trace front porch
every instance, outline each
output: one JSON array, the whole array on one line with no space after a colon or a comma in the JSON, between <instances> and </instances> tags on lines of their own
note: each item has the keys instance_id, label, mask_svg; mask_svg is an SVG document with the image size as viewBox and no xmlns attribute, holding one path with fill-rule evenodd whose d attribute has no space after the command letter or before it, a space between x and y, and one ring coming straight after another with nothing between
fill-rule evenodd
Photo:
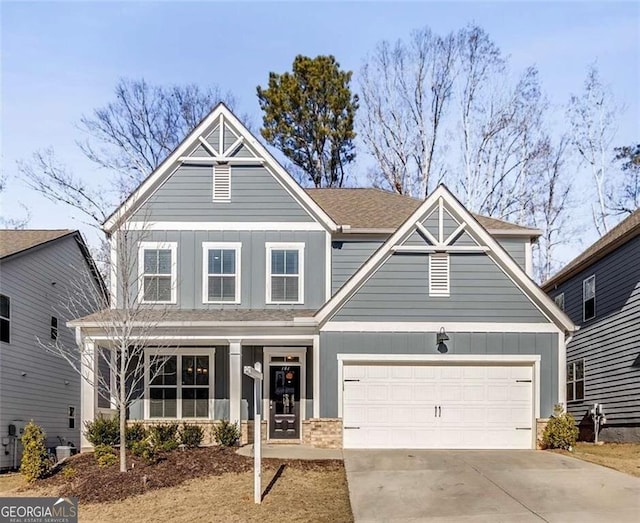
<instances>
[{"instance_id":1,"label":"front porch","mask_svg":"<svg viewBox=\"0 0 640 523\"><path fill-rule=\"evenodd\" d=\"M220 335L206 335L193 329L188 332L158 333L138 346L139 361L130 368L127 380L133 387L130 401L126 401L128 423L141 422L146 425L171 422L184 422L203 426L205 434L204 444L215 444L214 427L224 419L239 425L242 444L253 443L253 381L243 373L243 367L260 362L264 368L263 397L263 440L267 443L293 443L325 448L342 448L342 427L340 419L320 419L319 384L319 336L307 327L297 328L307 332L291 333L297 329L289 328L287 334L257 334L246 326L232 335L227 327ZM101 416L117 415L118 365L118 339L85 329L81 338L84 370L81 394L81 407L82 422ZM91 445L82 434L82 450L89 450ZM142 373L137 381L131 378L132 372Z\"/></svg>"}]
</instances>

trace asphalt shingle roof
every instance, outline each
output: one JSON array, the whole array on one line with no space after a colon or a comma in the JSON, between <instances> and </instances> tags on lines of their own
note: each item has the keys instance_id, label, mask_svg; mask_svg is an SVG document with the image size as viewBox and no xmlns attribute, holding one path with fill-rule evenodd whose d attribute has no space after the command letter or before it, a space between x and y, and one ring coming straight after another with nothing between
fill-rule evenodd
<instances>
[{"instance_id":1,"label":"asphalt shingle roof","mask_svg":"<svg viewBox=\"0 0 640 523\"><path fill-rule=\"evenodd\" d=\"M23 229L24 230L0 229L0 258L4 258L70 234L73 234L75 231L67 229L45 230Z\"/></svg>"}]
</instances>

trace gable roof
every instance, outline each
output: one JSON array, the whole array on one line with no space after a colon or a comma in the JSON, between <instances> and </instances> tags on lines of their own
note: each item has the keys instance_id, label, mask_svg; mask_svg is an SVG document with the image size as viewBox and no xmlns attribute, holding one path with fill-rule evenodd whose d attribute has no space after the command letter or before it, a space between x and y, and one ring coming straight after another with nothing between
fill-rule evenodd
<instances>
[{"instance_id":1,"label":"gable roof","mask_svg":"<svg viewBox=\"0 0 640 523\"><path fill-rule=\"evenodd\" d=\"M426 217L439 205L447 204L447 209L467 228L467 232L488 247L487 254L540 310L559 328L564 332L576 331L576 327L566 314L558 308L554 301L535 284L503 248L479 222L453 195L444 185L440 185L404 222L317 313L315 317L320 325L324 324L347 302L368 279L393 253L394 248L403 241L418 227L418 223Z\"/></svg>"},{"instance_id":2,"label":"gable roof","mask_svg":"<svg viewBox=\"0 0 640 523\"><path fill-rule=\"evenodd\" d=\"M0 259L4 259L22 252L49 242L75 233L76 231L67 229L47 230L25 229L2 229L0 232Z\"/></svg>"},{"instance_id":3,"label":"gable roof","mask_svg":"<svg viewBox=\"0 0 640 523\"><path fill-rule=\"evenodd\" d=\"M217 122L223 119L229 122L240 135L246 145L253 149L264 161L264 165L279 182L308 213L328 230L336 230L337 226L329 216L302 188L280 164L270 152L257 140L240 120L228 109L224 103L220 102L194 129L176 148L129 196L107 219L103 224L103 229L108 233L112 232L121 222L133 214L173 173L181 164L181 159L188 150L200 142L202 135L214 127Z\"/></svg>"},{"instance_id":4,"label":"gable roof","mask_svg":"<svg viewBox=\"0 0 640 523\"><path fill-rule=\"evenodd\" d=\"M0 260L4 261L19 255L23 255L32 249L52 243L68 237L73 237L87 263L88 267L100 290L106 297L107 291L106 285L98 269L82 236L78 230L62 229L43 230L31 229L0 229Z\"/></svg>"},{"instance_id":5,"label":"gable roof","mask_svg":"<svg viewBox=\"0 0 640 523\"><path fill-rule=\"evenodd\" d=\"M420 206L423 201L415 198L374 188L326 188L322 189L306 189L307 193L317 202L338 225L350 227L351 232L378 230L382 232L393 232ZM536 237L542 234L539 230L518 225L494 218L474 214L473 216L493 235L515 235Z\"/></svg>"},{"instance_id":6,"label":"gable roof","mask_svg":"<svg viewBox=\"0 0 640 523\"><path fill-rule=\"evenodd\" d=\"M566 281L578 273L587 268L633 238L640 235L640 209L638 209L620 223L599 239L552 277L542 284L542 288L547 292Z\"/></svg>"}]
</instances>

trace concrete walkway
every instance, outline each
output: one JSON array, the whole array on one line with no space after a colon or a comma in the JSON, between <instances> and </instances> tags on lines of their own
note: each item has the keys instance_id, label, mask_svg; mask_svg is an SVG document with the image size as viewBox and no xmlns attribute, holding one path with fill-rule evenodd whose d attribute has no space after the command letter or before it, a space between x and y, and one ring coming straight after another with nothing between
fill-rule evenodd
<instances>
[{"instance_id":1,"label":"concrete walkway","mask_svg":"<svg viewBox=\"0 0 640 523\"><path fill-rule=\"evenodd\" d=\"M267 458L310 460L317 460L332 459L343 460L343 451L340 449L321 449L299 444L262 444L262 457ZM246 456L253 456L253 445L246 445L238 449L237 453Z\"/></svg>"},{"instance_id":2,"label":"concrete walkway","mask_svg":"<svg viewBox=\"0 0 640 523\"><path fill-rule=\"evenodd\" d=\"M397 522L538 522L623 523L640 521L640 479L626 474L568 457L541 451L359 451L344 450L344 457L352 509L356 522L392 521Z\"/></svg>"}]
</instances>

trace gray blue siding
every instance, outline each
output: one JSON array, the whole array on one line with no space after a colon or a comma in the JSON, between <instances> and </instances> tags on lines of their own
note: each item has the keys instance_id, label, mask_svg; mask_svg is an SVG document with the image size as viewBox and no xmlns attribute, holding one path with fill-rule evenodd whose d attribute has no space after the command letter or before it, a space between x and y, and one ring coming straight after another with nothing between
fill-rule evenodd
<instances>
[{"instance_id":1,"label":"gray blue siding","mask_svg":"<svg viewBox=\"0 0 640 523\"><path fill-rule=\"evenodd\" d=\"M193 222L218 221L241 222L312 222L313 219L274 177L264 166L237 165L231 166L231 202L212 202L212 166L196 165L182 165L167 180L141 207L131 221L182 221Z\"/></svg>"},{"instance_id":2,"label":"gray blue siding","mask_svg":"<svg viewBox=\"0 0 640 523\"><path fill-rule=\"evenodd\" d=\"M482 321L497 322L544 322L548 321L526 296L495 264L486 254L450 254L450 297L430 297L428 286L428 254L393 254L382 266L332 318L336 321L452 321L478 322Z\"/></svg>"},{"instance_id":3,"label":"gray blue siding","mask_svg":"<svg viewBox=\"0 0 640 523\"><path fill-rule=\"evenodd\" d=\"M361 240L332 241L332 295L369 259L369 257L383 244L382 240L371 241Z\"/></svg>"},{"instance_id":4,"label":"gray blue siding","mask_svg":"<svg viewBox=\"0 0 640 523\"><path fill-rule=\"evenodd\" d=\"M603 431L606 440L606 432L615 431L615 425L640 424L640 262L640 237L636 237L549 293L552 298L563 292L567 315L580 327L567 347L567 361L572 362L584 359L585 369L585 397L583 401L573 401L568 404L568 409L577 419L588 427L591 423L586 415L594 402L603 403L608 422ZM584 279L596 275L596 318L583 322L582 284ZM640 433L636 433L636 438L640 437Z\"/></svg>"},{"instance_id":5,"label":"gray blue siding","mask_svg":"<svg viewBox=\"0 0 640 523\"><path fill-rule=\"evenodd\" d=\"M337 354L436 354L435 345L436 333L370 332L320 332L320 380L322 384L320 401L321 417L338 417L338 369ZM541 417L549 417L558 398L558 335L549 333L448 333L451 340L447 342L448 354L541 355L540 374Z\"/></svg>"},{"instance_id":6,"label":"gray blue siding","mask_svg":"<svg viewBox=\"0 0 640 523\"><path fill-rule=\"evenodd\" d=\"M498 242L517 263L523 270L526 270L526 244L531 240L523 238L519 238L497 237L496 239Z\"/></svg>"},{"instance_id":7,"label":"gray blue siding","mask_svg":"<svg viewBox=\"0 0 640 523\"><path fill-rule=\"evenodd\" d=\"M72 351L76 348L74 331L66 327L66 322L72 319L65 309L69 302L68 297L74 285L91 281L86 262L74 238L69 237L32 250L22 255L3 261L0 266L0 292L10 297L11 303L10 344L0 343L0 426L4 436L11 420L33 420L43 428L47 435L47 446L53 447L60 444L58 437L73 442L76 446L80 446L80 377L66 361L47 352L38 343L38 337L45 343L51 342L50 331L51 316L58 317L59 341ZM68 406L76 408L75 430L68 427ZM0 451L0 468L11 466L12 456Z\"/></svg>"}]
</instances>

